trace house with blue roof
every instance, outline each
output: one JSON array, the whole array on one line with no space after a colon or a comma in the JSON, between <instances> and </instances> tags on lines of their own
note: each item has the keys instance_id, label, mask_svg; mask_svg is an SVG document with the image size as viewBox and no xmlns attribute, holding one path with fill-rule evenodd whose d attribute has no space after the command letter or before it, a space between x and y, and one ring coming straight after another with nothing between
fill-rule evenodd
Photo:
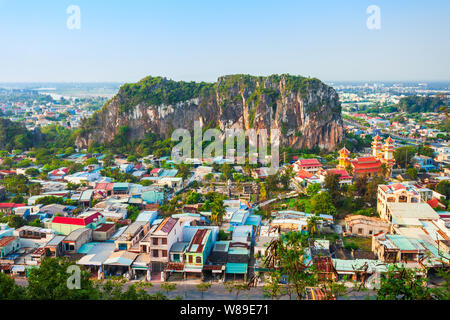
<instances>
[{"instance_id":1,"label":"house with blue roof","mask_svg":"<svg viewBox=\"0 0 450 320\"><path fill-rule=\"evenodd\" d=\"M232 216L230 221L230 225L234 227L235 226L244 225L247 219L250 215L250 214L248 211L244 210L237 210Z\"/></svg>"},{"instance_id":2,"label":"house with blue roof","mask_svg":"<svg viewBox=\"0 0 450 320\"><path fill-rule=\"evenodd\" d=\"M427 172L428 171L437 169L437 168L434 164L433 158L427 156L421 155L413 157L414 165L418 170L423 170Z\"/></svg>"}]
</instances>

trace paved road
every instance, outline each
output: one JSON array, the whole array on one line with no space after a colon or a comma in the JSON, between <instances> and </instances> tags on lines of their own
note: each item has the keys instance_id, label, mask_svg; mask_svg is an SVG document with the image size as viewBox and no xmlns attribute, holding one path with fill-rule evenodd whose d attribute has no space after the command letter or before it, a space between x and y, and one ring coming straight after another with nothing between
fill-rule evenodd
<instances>
[{"instance_id":1,"label":"paved road","mask_svg":"<svg viewBox=\"0 0 450 320\"><path fill-rule=\"evenodd\" d=\"M204 293L203 298L205 300L236 300L236 298L239 300L265 300L263 294L263 290L261 285L255 288L254 287L247 291L241 291L237 297L235 292L229 293L222 283L213 283L210 289ZM185 300L202 300L202 294L195 287L198 281L186 281L184 284L181 280L180 282L174 282L178 285L175 290L167 294L160 287L161 282L152 282L153 286L147 289L147 292L153 294L159 291L161 291L171 299L175 299L176 297L180 297ZM353 292L349 288L349 292L346 296L338 297L338 300L362 300L367 299L367 293L373 295L373 291L365 292ZM16 283L22 286L27 286L27 280L23 278L15 278ZM126 288L137 281L129 281L124 286L124 290ZM284 296L279 299L282 300L288 300L288 296Z\"/></svg>"}]
</instances>

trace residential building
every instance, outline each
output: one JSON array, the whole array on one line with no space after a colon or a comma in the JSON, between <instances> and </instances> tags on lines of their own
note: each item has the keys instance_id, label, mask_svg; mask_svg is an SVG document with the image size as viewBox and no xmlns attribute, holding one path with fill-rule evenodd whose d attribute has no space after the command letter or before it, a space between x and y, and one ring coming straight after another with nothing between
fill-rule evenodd
<instances>
[{"instance_id":1,"label":"residential building","mask_svg":"<svg viewBox=\"0 0 450 320\"><path fill-rule=\"evenodd\" d=\"M153 225L149 232L140 243L140 251L150 253L150 255L152 266L152 271L158 272L163 270L163 266L169 262L169 251L174 243L182 241L182 231L179 219L175 219L167 216L159 225Z\"/></svg>"},{"instance_id":2,"label":"residential building","mask_svg":"<svg viewBox=\"0 0 450 320\"><path fill-rule=\"evenodd\" d=\"M434 163L433 158L427 156L421 155L417 156L415 156L413 157L414 167L419 170L423 170L427 172L431 170L434 170L438 168L434 165Z\"/></svg>"},{"instance_id":3,"label":"residential building","mask_svg":"<svg viewBox=\"0 0 450 320\"><path fill-rule=\"evenodd\" d=\"M308 172L315 173L321 169L322 169L322 164L315 158L311 159L300 159L296 161L293 165L293 168L294 172L298 172L301 170L307 171Z\"/></svg>"},{"instance_id":4,"label":"residential building","mask_svg":"<svg viewBox=\"0 0 450 320\"><path fill-rule=\"evenodd\" d=\"M11 253L15 252L16 251L20 248L20 242L19 237L13 236L6 236L1 238L0 239L0 258L3 258Z\"/></svg>"},{"instance_id":5,"label":"residential building","mask_svg":"<svg viewBox=\"0 0 450 320\"><path fill-rule=\"evenodd\" d=\"M390 223L383 220L379 218L360 215L349 215L345 217L346 234L350 234L355 235L369 237L382 232L389 232L390 228Z\"/></svg>"},{"instance_id":6,"label":"residential building","mask_svg":"<svg viewBox=\"0 0 450 320\"><path fill-rule=\"evenodd\" d=\"M56 216L49 222L48 227L54 230L59 234L68 235L73 231L77 229L87 227L85 228L95 229L101 224L106 222L102 214L97 212L91 213L83 214L75 218L71 217L66 217Z\"/></svg>"},{"instance_id":7,"label":"residential building","mask_svg":"<svg viewBox=\"0 0 450 320\"><path fill-rule=\"evenodd\" d=\"M127 227L127 228L120 236L116 241L115 239L116 250L126 250L136 252L141 252L140 246L139 244L142 239L147 235L150 230L150 223L143 221L136 221Z\"/></svg>"},{"instance_id":8,"label":"residential building","mask_svg":"<svg viewBox=\"0 0 450 320\"><path fill-rule=\"evenodd\" d=\"M83 227L84 228L80 228L73 231L67 236L65 238L62 242L64 252L67 253L77 253L81 246L87 243L92 241L92 238L93 230L89 228Z\"/></svg>"},{"instance_id":9,"label":"residential building","mask_svg":"<svg viewBox=\"0 0 450 320\"><path fill-rule=\"evenodd\" d=\"M185 276L193 275L198 276L202 274L203 267L211 251L213 245L212 240L212 231L208 229L198 229L194 235L190 243L185 252L185 264L184 268Z\"/></svg>"},{"instance_id":10,"label":"residential building","mask_svg":"<svg viewBox=\"0 0 450 320\"><path fill-rule=\"evenodd\" d=\"M387 208L387 203L418 203L422 202L419 191L415 187L405 183L393 183L386 185L379 185L377 193L377 211L381 218L386 220Z\"/></svg>"}]
</instances>

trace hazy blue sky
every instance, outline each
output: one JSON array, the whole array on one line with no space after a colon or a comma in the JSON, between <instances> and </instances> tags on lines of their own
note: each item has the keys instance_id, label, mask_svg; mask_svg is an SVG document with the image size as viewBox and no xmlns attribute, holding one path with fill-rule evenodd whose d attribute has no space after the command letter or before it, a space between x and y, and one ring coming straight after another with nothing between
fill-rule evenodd
<instances>
[{"instance_id":1,"label":"hazy blue sky","mask_svg":"<svg viewBox=\"0 0 450 320\"><path fill-rule=\"evenodd\" d=\"M261 75L276 73L287 73L318 77L323 80L450 80L450 0L349 0L345 1L331 0L288 1L280 0L144 0L53 0L0 0L0 82L47 81L103 81L134 82L148 75L160 75L179 80L196 80L213 81L220 75L238 73ZM367 15L366 10L369 5L378 5L381 10L381 30L369 30L366 26ZM65 24L69 16L66 12L68 5L78 5L81 10L81 30L69 30Z\"/></svg>"}]
</instances>

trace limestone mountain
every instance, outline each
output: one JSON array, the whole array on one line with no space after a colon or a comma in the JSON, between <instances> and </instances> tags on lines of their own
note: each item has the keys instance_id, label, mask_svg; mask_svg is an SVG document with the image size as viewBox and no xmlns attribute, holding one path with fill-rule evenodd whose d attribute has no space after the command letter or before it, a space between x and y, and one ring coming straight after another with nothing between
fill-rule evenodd
<instances>
[{"instance_id":1,"label":"limestone mountain","mask_svg":"<svg viewBox=\"0 0 450 320\"><path fill-rule=\"evenodd\" d=\"M119 133L119 129L126 127L127 139L142 139L148 131L165 138L170 137L173 130L179 128L193 130L195 121L200 121L204 127L216 127L222 130L228 128L257 129L266 129L270 135L270 129L279 129L282 134L281 145L296 148L310 148L317 147L332 151L343 138L343 125L339 98L335 90L317 79L288 75L255 76L238 74L220 77L216 83L179 82L160 77L147 77L134 84L126 84L121 87L118 93L90 118L83 121L76 142L78 147L86 147L94 143L108 143Z\"/></svg>"}]
</instances>

